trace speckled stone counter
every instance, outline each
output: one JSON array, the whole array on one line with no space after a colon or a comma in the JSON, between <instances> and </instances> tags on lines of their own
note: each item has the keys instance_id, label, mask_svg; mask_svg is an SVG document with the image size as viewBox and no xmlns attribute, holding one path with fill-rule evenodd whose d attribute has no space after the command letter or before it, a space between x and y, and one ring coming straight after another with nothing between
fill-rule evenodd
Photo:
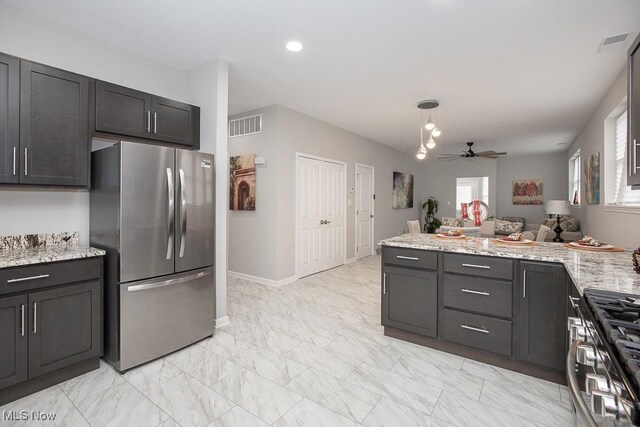
<instances>
[{"instance_id":1,"label":"speckled stone counter","mask_svg":"<svg viewBox=\"0 0 640 427\"><path fill-rule=\"evenodd\" d=\"M40 234L35 234L16 236L0 236L0 268L4 268L43 263L85 258L105 255L105 251L78 243L78 232L66 232L64 233Z\"/></svg>"},{"instance_id":2,"label":"speckled stone counter","mask_svg":"<svg viewBox=\"0 0 640 427\"><path fill-rule=\"evenodd\" d=\"M530 247L509 247L492 243L488 238L475 238L463 240L445 240L426 234L406 234L379 242L384 246L402 247L427 250L479 255L558 263L564 264L569 274L581 294L584 289L590 288L640 294L640 275L634 272L632 264L632 251L606 253L598 252L576 251L566 248L563 244L553 243L543 243Z\"/></svg>"}]
</instances>

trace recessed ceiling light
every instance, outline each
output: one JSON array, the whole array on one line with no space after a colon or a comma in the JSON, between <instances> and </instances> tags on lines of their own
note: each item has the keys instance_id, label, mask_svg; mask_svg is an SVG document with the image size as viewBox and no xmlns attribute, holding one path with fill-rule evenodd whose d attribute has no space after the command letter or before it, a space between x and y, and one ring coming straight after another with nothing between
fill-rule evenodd
<instances>
[{"instance_id":1,"label":"recessed ceiling light","mask_svg":"<svg viewBox=\"0 0 640 427\"><path fill-rule=\"evenodd\" d=\"M294 52L298 52L302 50L303 50L303 46L301 42L297 41L290 41L286 43L286 49L289 51Z\"/></svg>"}]
</instances>

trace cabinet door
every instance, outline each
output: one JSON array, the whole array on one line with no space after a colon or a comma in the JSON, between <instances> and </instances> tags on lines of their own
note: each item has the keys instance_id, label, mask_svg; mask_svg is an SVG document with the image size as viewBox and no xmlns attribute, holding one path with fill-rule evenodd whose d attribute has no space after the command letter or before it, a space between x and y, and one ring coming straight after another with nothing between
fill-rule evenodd
<instances>
[{"instance_id":1,"label":"cabinet door","mask_svg":"<svg viewBox=\"0 0 640 427\"><path fill-rule=\"evenodd\" d=\"M88 172L90 139L88 122L89 92L89 78L27 61L21 61L20 132L20 183L65 186L88 186Z\"/></svg>"},{"instance_id":2,"label":"cabinet door","mask_svg":"<svg viewBox=\"0 0 640 427\"><path fill-rule=\"evenodd\" d=\"M519 358L525 361L556 369L563 369L566 354L567 331L566 327L567 311L567 284L564 266L530 262L521 262L519 298L520 315L519 334Z\"/></svg>"},{"instance_id":3,"label":"cabinet door","mask_svg":"<svg viewBox=\"0 0 640 427\"><path fill-rule=\"evenodd\" d=\"M19 107L20 63L19 59L5 55L0 54L0 183L17 183L19 179Z\"/></svg>"},{"instance_id":4,"label":"cabinet door","mask_svg":"<svg viewBox=\"0 0 640 427\"><path fill-rule=\"evenodd\" d=\"M96 81L96 131L143 138L150 138L151 122L151 95L135 90L101 81Z\"/></svg>"},{"instance_id":5,"label":"cabinet door","mask_svg":"<svg viewBox=\"0 0 640 427\"><path fill-rule=\"evenodd\" d=\"M437 273L433 271L426 271L395 267L384 266L383 273L382 294L382 324L388 326L409 331L434 338L437 334Z\"/></svg>"},{"instance_id":6,"label":"cabinet door","mask_svg":"<svg viewBox=\"0 0 640 427\"><path fill-rule=\"evenodd\" d=\"M29 379L99 355L101 350L101 325L102 321L101 302L101 285L99 281L94 281L81 284L61 287L45 291L29 294L29 307L31 316L29 338Z\"/></svg>"},{"instance_id":7,"label":"cabinet door","mask_svg":"<svg viewBox=\"0 0 640 427\"><path fill-rule=\"evenodd\" d=\"M0 389L4 388L23 381L27 380L27 326L26 322L27 310L27 295L12 297L0 299Z\"/></svg>"},{"instance_id":8,"label":"cabinet door","mask_svg":"<svg viewBox=\"0 0 640 427\"><path fill-rule=\"evenodd\" d=\"M152 103L152 138L162 141L190 146L194 148L199 148L199 108L183 103L167 99L153 96L151 101Z\"/></svg>"}]
</instances>

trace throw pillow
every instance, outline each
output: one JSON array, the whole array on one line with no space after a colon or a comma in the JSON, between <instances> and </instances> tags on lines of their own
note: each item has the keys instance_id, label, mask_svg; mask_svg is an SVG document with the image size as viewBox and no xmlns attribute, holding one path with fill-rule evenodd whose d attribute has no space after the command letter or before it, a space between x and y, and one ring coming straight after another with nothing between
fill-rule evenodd
<instances>
[{"instance_id":1,"label":"throw pillow","mask_svg":"<svg viewBox=\"0 0 640 427\"><path fill-rule=\"evenodd\" d=\"M541 225L539 229L537 234L536 241L540 242L544 242L546 238L547 234L552 230L550 228L544 225Z\"/></svg>"},{"instance_id":2,"label":"throw pillow","mask_svg":"<svg viewBox=\"0 0 640 427\"><path fill-rule=\"evenodd\" d=\"M443 226L452 227L464 227L464 222L465 221L460 218L458 218L442 217L442 224Z\"/></svg>"},{"instance_id":3,"label":"throw pillow","mask_svg":"<svg viewBox=\"0 0 640 427\"><path fill-rule=\"evenodd\" d=\"M525 222L525 218L523 217L502 217L501 219L505 221L506 221L517 223L521 223L524 227Z\"/></svg>"},{"instance_id":4,"label":"throw pillow","mask_svg":"<svg viewBox=\"0 0 640 427\"><path fill-rule=\"evenodd\" d=\"M556 219L547 218L542 221L542 225L543 225L550 228L550 229L554 229L556 226Z\"/></svg>"},{"instance_id":5,"label":"throw pillow","mask_svg":"<svg viewBox=\"0 0 640 427\"><path fill-rule=\"evenodd\" d=\"M576 232L579 230L580 226L580 222L578 218L570 217L563 217L565 218L561 218L560 225L563 230L569 232Z\"/></svg>"},{"instance_id":6,"label":"throw pillow","mask_svg":"<svg viewBox=\"0 0 640 427\"><path fill-rule=\"evenodd\" d=\"M513 233L518 233L522 231L523 224L518 222L512 222L501 220L495 220L495 235L509 235Z\"/></svg>"}]
</instances>

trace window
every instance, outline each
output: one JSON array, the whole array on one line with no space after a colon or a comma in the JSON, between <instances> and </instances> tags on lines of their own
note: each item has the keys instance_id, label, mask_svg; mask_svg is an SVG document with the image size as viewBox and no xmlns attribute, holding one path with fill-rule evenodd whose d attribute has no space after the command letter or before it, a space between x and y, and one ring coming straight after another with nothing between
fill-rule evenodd
<instances>
[{"instance_id":1,"label":"window","mask_svg":"<svg viewBox=\"0 0 640 427\"><path fill-rule=\"evenodd\" d=\"M581 178L581 153L579 148L570 159L569 164L569 190L570 188L569 197L570 203L575 206L579 206L581 201L581 188L580 184Z\"/></svg>"},{"instance_id":2,"label":"window","mask_svg":"<svg viewBox=\"0 0 640 427\"><path fill-rule=\"evenodd\" d=\"M460 214L461 203L470 203L477 198L488 205L489 203L489 177L465 177L456 179L456 212L459 217Z\"/></svg>"},{"instance_id":3,"label":"window","mask_svg":"<svg viewBox=\"0 0 640 427\"><path fill-rule=\"evenodd\" d=\"M627 147L627 111L625 111L615 119L615 150L609 149L609 152L615 160L615 167L612 168L613 176L606 176L613 181L612 194L608 201L609 205L626 207L631 206L640 207L640 191L632 191L630 186L626 186L627 172L627 164L625 156Z\"/></svg>"}]
</instances>

